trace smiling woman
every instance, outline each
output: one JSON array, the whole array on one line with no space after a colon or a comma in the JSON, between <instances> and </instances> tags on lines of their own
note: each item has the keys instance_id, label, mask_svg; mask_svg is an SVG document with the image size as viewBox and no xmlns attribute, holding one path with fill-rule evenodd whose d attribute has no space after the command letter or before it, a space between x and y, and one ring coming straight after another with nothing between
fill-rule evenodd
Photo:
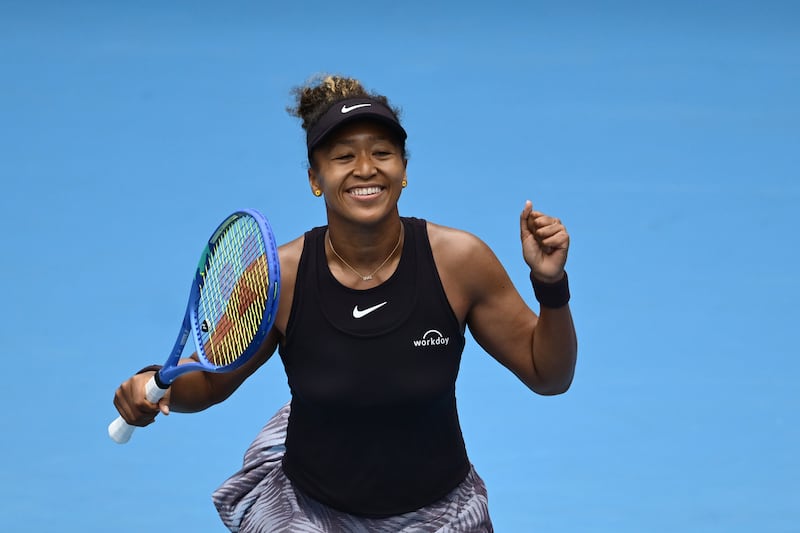
<instances>
[{"instance_id":1,"label":"smiling woman","mask_svg":"<svg viewBox=\"0 0 800 533\"><path fill-rule=\"evenodd\" d=\"M537 211L527 201L520 216L521 246L541 308L538 316L524 302L488 245L469 233L398 214L398 201L407 183L406 132L385 96L367 92L358 80L328 75L295 90L296 106L289 110L303 121L309 158L308 179L313 194L324 199L328 225L315 228L279 248L282 287L275 325L255 357L239 370L226 375L198 373L181 376L158 405L147 403L141 391L150 371L133 377L118 388L116 403L127 423L149 425L159 411L197 411L224 400L278 349L292 394L291 401L272 417L245 455L244 466L216 491L213 498L223 522L233 531L347 531L492 532L486 488L468 458L456 409L455 388L467 328L490 355L538 394L558 394L567 390L573 377L578 345L568 304L569 292L565 270L570 237L560 220Z\"/></svg>"},{"instance_id":2,"label":"smiling woman","mask_svg":"<svg viewBox=\"0 0 800 533\"><path fill-rule=\"evenodd\" d=\"M312 190L321 191L325 198L328 222L328 241L339 260L352 271L369 271L392 260L392 250L397 250L402 239L402 231L397 205L406 180L406 160L396 136L387 126L373 120L370 115L341 126L327 140L315 149L308 175ZM360 231L368 227L379 231L368 234ZM377 234L383 237L378 241L373 240ZM373 277L366 279L362 276L362 281L372 281ZM356 235L363 235L362 239L355 239ZM349 238L342 238L345 233Z\"/></svg>"}]
</instances>

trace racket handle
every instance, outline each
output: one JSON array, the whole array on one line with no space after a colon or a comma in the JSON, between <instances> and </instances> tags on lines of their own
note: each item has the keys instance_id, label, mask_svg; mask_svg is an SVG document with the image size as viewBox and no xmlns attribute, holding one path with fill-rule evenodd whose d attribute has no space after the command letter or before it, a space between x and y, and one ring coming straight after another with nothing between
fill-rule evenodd
<instances>
[{"instance_id":1,"label":"racket handle","mask_svg":"<svg viewBox=\"0 0 800 533\"><path fill-rule=\"evenodd\" d=\"M111 439L119 444L123 444L129 441L136 427L127 423L120 415L108 426L108 433ZM157 403L165 394L168 389L161 389L156 383L155 376L152 376L145 386L145 395L147 400L153 403Z\"/></svg>"}]
</instances>

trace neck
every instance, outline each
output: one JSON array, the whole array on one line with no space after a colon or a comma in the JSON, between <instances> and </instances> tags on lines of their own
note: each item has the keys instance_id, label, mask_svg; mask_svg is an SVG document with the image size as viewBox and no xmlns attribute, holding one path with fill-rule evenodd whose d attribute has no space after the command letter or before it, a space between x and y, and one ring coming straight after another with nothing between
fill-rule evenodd
<instances>
[{"instance_id":1,"label":"neck","mask_svg":"<svg viewBox=\"0 0 800 533\"><path fill-rule=\"evenodd\" d=\"M353 266L358 266L357 263L367 264L376 261L382 261L395 245L401 230L402 222L398 214L370 224L358 223L347 220L343 220L329 213L328 220L328 234L337 252Z\"/></svg>"},{"instance_id":2,"label":"neck","mask_svg":"<svg viewBox=\"0 0 800 533\"><path fill-rule=\"evenodd\" d=\"M339 270L351 274L357 274L364 281L370 281L372 276L389 272L393 258L399 257L403 238L402 223L398 217L388 223L374 227L366 227L361 225L356 228L349 228L345 226L330 223L326 238L328 261L329 265L336 265Z\"/></svg>"}]
</instances>

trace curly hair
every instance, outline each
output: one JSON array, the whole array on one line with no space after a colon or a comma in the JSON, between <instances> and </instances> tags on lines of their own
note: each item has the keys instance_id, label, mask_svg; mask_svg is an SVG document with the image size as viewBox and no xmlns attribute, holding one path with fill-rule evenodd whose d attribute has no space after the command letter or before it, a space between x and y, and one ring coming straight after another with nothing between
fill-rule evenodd
<instances>
[{"instance_id":1,"label":"curly hair","mask_svg":"<svg viewBox=\"0 0 800 533\"><path fill-rule=\"evenodd\" d=\"M308 131L333 104L349 98L365 96L380 101L392 110L398 120L400 115L399 109L390 105L386 96L367 91L359 80L338 75L320 74L313 77L305 84L292 89L296 104L287 108L288 113L301 119L303 130Z\"/></svg>"}]
</instances>

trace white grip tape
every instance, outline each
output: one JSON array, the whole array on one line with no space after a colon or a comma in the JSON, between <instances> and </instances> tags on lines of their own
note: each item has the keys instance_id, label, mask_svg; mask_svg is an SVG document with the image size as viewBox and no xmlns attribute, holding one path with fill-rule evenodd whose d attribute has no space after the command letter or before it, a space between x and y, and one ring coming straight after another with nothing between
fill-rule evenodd
<instances>
[{"instance_id":1,"label":"white grip tape","mask_svg":"<svg viewBox=\"0 0 800 533\"><path fill-rule=\"evenodd\" d=\"M145 395L147 400L153 403L157 403L166 393L167 389L160 389L156 383L155 375L147 382L145 389Z\"/></svg>"},{"instance_id":2,"label":"white grip tape","mask_svg":"<svg viewBox=\"0 0 800 533\"><path fill-rule=\"evenodd\" d=\"M108 433L111 439L119 444L123 444L129 441L136 427L129 424L119 415L108 427ZM157 403L165 394L167 389L163 389L159 388L153 375L148 381L145 387L145 396L147 400L153 403Z\"/></svg>"}]
</instances>

